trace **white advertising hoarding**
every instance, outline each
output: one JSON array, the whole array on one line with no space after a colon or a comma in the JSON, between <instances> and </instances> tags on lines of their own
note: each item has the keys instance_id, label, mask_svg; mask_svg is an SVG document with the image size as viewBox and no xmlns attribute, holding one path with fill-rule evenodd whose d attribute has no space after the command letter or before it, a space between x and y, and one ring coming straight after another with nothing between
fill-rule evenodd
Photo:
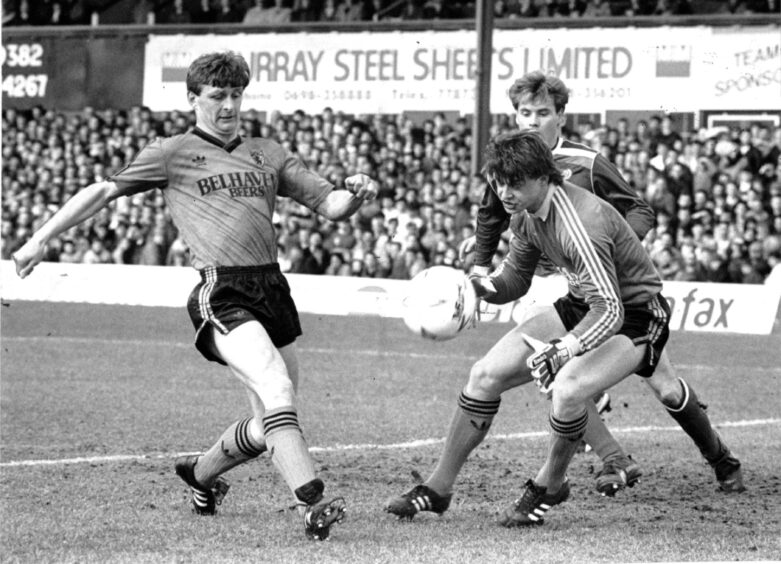
<instances>
[{"instance_id":1,"label":"white advertising hoarding","mask_svg":"<svg viewBox=\"0 0 781 564\"><path fill-rule=\"evenodd\" d=\"M474 113L477 40L475 31L450 31L204 35L151 35L145 51L144 104L156 111L187 110L185 80L187 66L196 56L211 51L231 49L242 54L250 64L252 80L245 94L245 109L290 112L300 109L314 114L326 106L349 113L398 113L404 111L456 111L463 114ZM505 93L514 80L526 72L539 69L561 77L572 91L569 113L601 113L607 110L649 110L669 112L734 109L781 110L781 26L771 25L764 27L688 27L495 30L493 37L491 112L512 112Z\"/></svg>"},{"instance_id":2,"label":"white advertising hoarding","mask_svg":"<svg viewBox=\"0 0 781 564\"><path fill-rule=\"evenodd\" d=\"M41 263L30 276L23 280L16 276L13 261L0 261L0 295L5 303L15 300L135 305L184 308L189 293L199 280L199 274L193 268L128 265L94 265L59 263ZM672 315L670 326L671 330L768 334L772 332L781 297L781 283L759 285L721 284L686 282L664 282L663 294L671 305ZM410 281L344 277L287 274L293 295L300 312L327 315L372 315L391 318L402 318L402 303ZM497 307L493 306L482 317L483 322L519 322L525 308L532 303L551 303L566 292L566 283L563 277L553 276L542 280L536 278L528 294L520 300Z\"/></svg>"}]
</instances>

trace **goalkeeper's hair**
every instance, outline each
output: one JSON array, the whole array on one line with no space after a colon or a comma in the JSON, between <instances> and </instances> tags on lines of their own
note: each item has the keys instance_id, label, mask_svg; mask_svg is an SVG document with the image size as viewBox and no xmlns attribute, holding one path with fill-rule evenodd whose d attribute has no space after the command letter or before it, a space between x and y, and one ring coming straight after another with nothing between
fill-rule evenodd
<instances>
[{"instance_id":1,"label":"goalkeeper's hair","mask_svg":"<svg viewBox=\"0 0 781 564\"><path fill-rule=\"evenodd\" d=\"M225 51L204 54L195 59L189 66L186 78L187 91L199 95L204 86L212 86L220 88L229 87L235 87L246 88L250 80L250 71L246 60L238 53L231 51Z\"/></svg>"},{"instance_id":2,"label":"goalkeeper's hair","mask_svg":"<svg viewBox=\"0 0 781 564\"><path fill-rule=\"evenodd\" d=\"M513 83L508 92L513 107L516 111L525 98L534 101L543 101L547 99L551 99L557 112L563 112L569 100L569 91L563 81L555 76L546 74L541 71L534 71L524 75Z\"/></svg>"},{"instance_id":3,"label":"goalkeeper's hair","mask_svg":"<svg viewBox=\"0 0 781 564\"><path fill-rule=\"evenodd\" d=\"M550 182L559 185L563 184L563 176L557 167L551 150L539 134L533 131L514 131L496 137L486 146L483 170L484 176L506 185L517 185L524 184L528 180L535 180L546 176Z\"/></svg>"}]
</instances>

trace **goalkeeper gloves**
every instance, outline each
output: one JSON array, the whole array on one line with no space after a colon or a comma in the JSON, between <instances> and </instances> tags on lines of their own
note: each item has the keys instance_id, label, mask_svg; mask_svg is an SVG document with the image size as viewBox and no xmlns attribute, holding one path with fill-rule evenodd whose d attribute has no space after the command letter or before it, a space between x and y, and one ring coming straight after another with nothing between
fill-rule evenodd
<instances>
[{"instance_id":1,"label":"goalkeeper gloves","mask_svg":"<svg viewBox=\"0 0 781 564\"><path fill-rule=\"evenodd\" d=\"M547 344L524 335L524 339L534 352L527 359L527 365L541 393L546 394L550 392L550 388L554 381L556 375L561 369L575 354L564 340L554 339Z\"/></svg>"},{"instance_id":2,"label":"goalkeeper gloves","mask_svg":"<svg viewBox=\"0 0 781 564\"><path fill-rule=\"evenodd\" d=\"M488 298L496 295L497 291L495 286L490 277L476 274L471 274L468 278L474 289L477 297L481 299Z\"/></svg>"}]
</instances>

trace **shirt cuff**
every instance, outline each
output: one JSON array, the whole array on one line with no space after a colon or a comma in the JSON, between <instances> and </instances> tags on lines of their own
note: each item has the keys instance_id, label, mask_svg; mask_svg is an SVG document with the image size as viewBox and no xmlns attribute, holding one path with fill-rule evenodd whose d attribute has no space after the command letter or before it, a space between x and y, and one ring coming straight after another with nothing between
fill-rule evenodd
<instances>
[{"instance_id":1,"label":"shirt cuff","mask_svg":"<svg viewBox=\"0 0 781 564\"><path fill-rule=\"evenodd\" d=\"M570 358L577 356L583 352L578 337L577 337L571 333L567 333L561 340L561 343L566 347L570 354Z\"/></svg>"}]
</instances>

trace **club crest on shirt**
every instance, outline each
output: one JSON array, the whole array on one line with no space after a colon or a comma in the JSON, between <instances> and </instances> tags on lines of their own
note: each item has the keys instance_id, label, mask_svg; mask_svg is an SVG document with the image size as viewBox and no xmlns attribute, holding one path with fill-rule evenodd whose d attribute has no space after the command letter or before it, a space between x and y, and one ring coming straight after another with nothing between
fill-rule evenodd
<instances>
[{"instance_id":1,"label":"club crest on shirt","mask_svg":"<svg viewBox=\"0 0 781 564\"><path fill-rule=\"evenodd\" d=\"M255 163L261 168L265 163L265 156L263 152L259 150L251 150L250 154Z\"/></svg>"},{"instance_id":2,"label":"club crest on shirt","mask_svg":"<svg viewBox=\"0 0 781 564\"><path fill-rule=\"evenodd\" d=\"M557 267L560 273L566 278L568 285L572 288L581 288L581 281L579 276L575 273L566 268L562 267Z\"/></svg>"},{"instance_id":3,"label":"club crest on shirt","mask_svg":"<svg viewBox=\"0 0 781 564\"><path fill-rule=\"evenodd\" d=\"M194 165L201 168L206 166L206 157L202 155L196 155L192 158L192 163L193 161Z\"/></svg>"}]
</instances>

